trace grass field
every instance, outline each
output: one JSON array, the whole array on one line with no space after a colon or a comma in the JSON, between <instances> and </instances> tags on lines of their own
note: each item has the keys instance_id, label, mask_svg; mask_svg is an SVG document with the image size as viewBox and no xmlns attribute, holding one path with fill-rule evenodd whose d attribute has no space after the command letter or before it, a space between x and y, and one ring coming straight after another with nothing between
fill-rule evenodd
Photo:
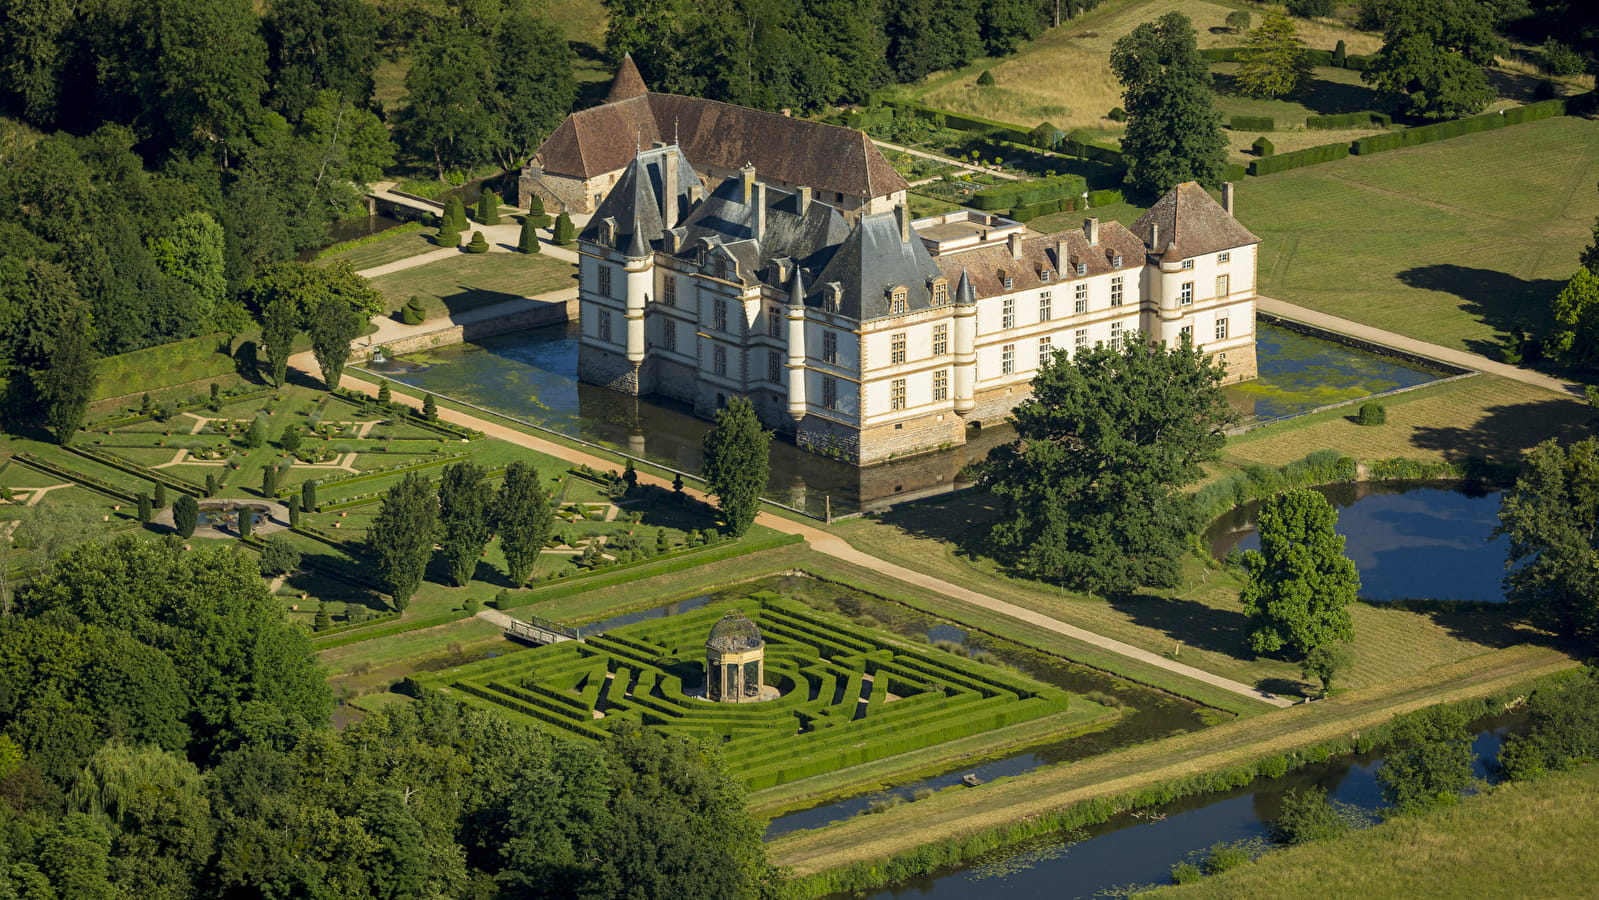
<instances>
[{"instance_id":1,"label":"grass field","mask_svg":"<svg viewBox=\"0 0 1599 900\"><path fill-rule=\"evenodd\" d=\"M357 272L440 249L432 240L433 228L420 231L408 231L384 235L369 243L320 258L316 263L326 266L337 260L347 260Z\"/></svg>"},{"instance_id":2,"label":"grass field","mask_svg":"<svg viewBox=\"0 0 1599 900\"><path fill-rule=\"evenodd\" d=\"M1249 8L1258 24L1261 8L1251 5L1232 5L1201 0L1138 0L1111 4L1051 31L1004 60L980 60L959 71L932 74L920 85L904 88L908 95L929 106L1031 126L1046 120L1062 128L1120 129L1104 115L1122 103L1121 86L1108 67L1109 52L1115 41L1142 23L1170 12L1182 12L1195 24L1200 47L1239 46L1244 39L1224 26L1226 15L1238 8ZM1295 23L1308 47L1331 49L1338 39L1344 39L1349 53L1370 53L1381 45L1380 37L1333 25L1296 19ZM991 87L975 86L976 75L985 70L991 71L997 83Z\"/></svg>"},{"instance_id":3,"label":"grass field","mask_svg":"<svg viewBox=\"0 0 1599 900\"><path fill-rule=\"evenodd\" d=\"M1183 887L1169 887L1148 895L1166 900L1247 900L1289 897L1343 898L1375 900L1422 897L1504 897L1591 898L1599 873L1599 860L1592 852L1592 835L1599 826L1599 765L1590 767L1528 783L1511 783L1453 806L1422 815L1395 819L1339 839L1271 852L1255 862Z\"/></svg>"},{"instance_id":4,"label":"grass field","mask_svg":"<svg viewBox=\"0 0 1599 900\"><path fill-rule=\"evenodd\" d=\"M1260 237L1259 293L1425 340L1494 356L1509 328L1539 331L1547 321L1547 305L1575 270L1578 251L1588 243L1599 203L1593 187L1599 176L1599 129L1586 119L1561 117L1362 158L1357 157L1246 181L1238 190L1238 218Z\"/></svg>"},{"instance_id":5,"label":"grass field","mask_svg":"<svg viewBox=\"0 0 1599 900\"><path fill-rule=\"evenodd\" d=\"M373 286L383 293L391 310L398 310L413 296L422 296L429 319L517 298L536 296L576 285L576 269L571 263L542 254L498 253L475 255L463 253L459 256L381 276L372 280Z\"/></svg>"}]
</instances>

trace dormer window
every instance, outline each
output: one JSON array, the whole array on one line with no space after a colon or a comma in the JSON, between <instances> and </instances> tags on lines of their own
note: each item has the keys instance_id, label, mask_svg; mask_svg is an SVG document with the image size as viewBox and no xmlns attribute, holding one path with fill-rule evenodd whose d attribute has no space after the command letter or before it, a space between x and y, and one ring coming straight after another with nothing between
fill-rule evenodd
<instances>
[{"instance_id":1,"label":"dormer window","mask_svg":"<svg viewBox=\"0 0 1599 900\"><path fill-rule=\"evenodd\" d=\"M840 286L836 283L829 283L826 287L823 297L823 308L825 312L836 313L840 311L842 290Z\"/></svg>"},{"instance_id":2,"label":"dormer window","mask_svg":"<svg viewBox=\"0 0 1599 900\"><path fill-rule=\"evenodd\" d=\"M1083 276L1087 274L1087 266L1085 262L1078 262L1076 265L1076 274L1079 276Z\"/></svg>"},{"instance_id":3,"label":"dormer window","mask_svg":"<svg viewBox=\"0 0 1599 900\"><path fill-rule=\"evenodd\" d=\"M1046 267L1040 270L1040 281L1046 283L1052 280L1052 270Z\"/></svg>"},{"instance_id":4,"label":"dormer window","mask_svg":"<svg viewBox=\"0 0 1599 900\"><path fill-rule=\"evenodd\" d=\"M615 218L608 217L601 222L601 239L604 244L614 248L617 242L617 228Z\"/></svg>"},{"instance_id":5,"label":"dormer window","mask_svg":"<svg viewBox=\"0 0 1599 900\"><path fill-rule=\"evenodd\" d=\"M908 292L906 288L902 286L897 286L892 289L890 293L890 314L902 314L907 311L908 301L907 303Z\"/></svg>"},{"instance_id":6,"label":"dormer window","mask_svg":"<svg viewBox=\"0 0 1599 900\"><path fill-rule=\"evenodd\" d=\"M934 307L947 305L949 301L947 280L943 279L938 279L933 282L931 288L932 304Z\"/></svg>"},{"instance_id":7,"label":"dormer window","mask_svg":"<svg viewBox=\"0 0 1599 900\"><path fill-rule=\"evenodd\" d=\"M1118 254L1112 256L1111 263L1114 268L1120 268L1123 264L1123 257Z\"/></svg>"}]
</instances>

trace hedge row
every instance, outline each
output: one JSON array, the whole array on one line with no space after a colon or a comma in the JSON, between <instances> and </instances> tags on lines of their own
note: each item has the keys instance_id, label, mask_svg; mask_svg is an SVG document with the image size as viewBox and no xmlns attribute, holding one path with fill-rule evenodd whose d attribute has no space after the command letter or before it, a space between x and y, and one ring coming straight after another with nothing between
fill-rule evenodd
<instances>
[{"instance_id":1,"label":"hedge row","mask_svg":"<svg viewBox=\"0 0 1599 900\"><path fill-rule=\"evenodd\" d=\"M1086 190L1086 181L1082 176L1068 174L1052 176L1044 179L1013 182L980 190L971 196L969 205L978 210L996 210L1081 196Z\"/></svg>"},{"instance_id":2,"label":"hedge row","mask_svg":"<svg viewBox=\"0 0 1599 900\"><path fill-rule=\"evenodd\" d=\"M1271 117L1249 116L1231 116L1228 126L1235 131L1270 132L1275 130L1275 119Z\"/></svg>"},{"instance_id":3,"label":"hedge row","mask_svg":"<svg viewBox=\"0 0 1599 900\"><path fill-rule=\"evenodd\" d=\"M1250 50L1246 47L1219 47L1200 50L1201 57L1210 62L1242 62ZM1334 61L1334 51L1329 50L1307 49L1304 52L1307 63L1313 67L1336 67Z\"/></svg>"},{"instance_id":4,"label":"hedge row","mask_svg":"<svg viewBox=\"0 0 1599 900\"><path fill-rule=\"evenodd\" d=\"M426 618L369 628L364 625L358 627L329 641L320 641L313 637L312 644L314 650L320 651L343 646L374 638L387 637L412 631L435 627L472 617L472 614L462 610L455 610L448 613Z\"/></svg>"},{"instance_id":5,"label":"hedge row","mask_svg":"<svg viewBox=\"0 0 1599 900\"><path fill-rule=\"evenodd\" d=\"M370 469L344 477L317 482L318 493L336 487L341 487L398 474L443 466L471 458L469 453L456 453L439 456L434 456L419 462L406 462ZM301 495L301 486L296 486L281 489L277 496L284 498ZM319 504L316 511L324 511L324 504Z\"/></svg>"},{"instance_id":6,"label":"hedge row","mask_svg":"<svg viewBox=\"0 0 1599 900\"><path fill-rule=\"evenodd\" d=\"M1317 451L1276 469L1262 464L1251 464L1243 472L1208 484L1195 494L1195 507L1206 522L1236 507L1272 496L1280 491L1317 485L1356 481L1357 465L1355 459L1329 449Z\"/></svg>"},{"instance_id":7,"label":"hedge row","mask_svg":"<svg viewBox=\"0 0 1599 900\"><path fill-rule=\"evenodd\" d=\"M1362 155L1398 149L1495 129L1521 123L1565 115L1567 110L1566 100L1557 98L1507 110L1427 125L1360 139L1353 143L1353 152Z\"/></svg>"},{"instance_id":8,"label":"hedge row","mask_svg":"<svg viewBox=\"0 0 1599 900\"><path fill-rule=\"evenodd\" d=\"M804 542L802 536L791 534L784 534L760 541L738 540L691 548L675 555L659 556L630 563L605 567L596 574L568 577L553 586L534 589L525 595L528 604L557 599L592 590L632 581L639 578L666 574L739 556ZM658 566L645 574L634 571L647 566Z\"/></svg>"},{"instance_id":9,"label":"hedge row","mask_svg":"<svg viewBox=\"0 0 1599 900\"><path fill-rule=\"evenodd\" d=\"M175 385L234 374L237 370L237 364L228 347L229 335L215 333L103 358L96 363L94 400L154 391Z\"/></svg>"},{"instance_id":10,"label":"hedge row","mask_svg":"<svg viewBox=\"0 0 1599 900\"><path fill-rule=\"evenodd\" d=\"M159 481L176 490L196 496L205 496L204 486L190 480L148 467L114 453L88 446L67 445L64 449L75 454L129 474L155 482Z\"/></svg>"},{"instance_id":11,"label":"hedge row","mask_svg":"<svg viewBox=\"0 0 1599 900\"><path fill-rule=\"evenodd\" d=\"M429 420L422 416L418 410L404 403L390 402L389 409L402 417L406 424L435 432L446 436L471 440L478 440L484 437L482 432L441 420ZM378 403L374 398L353 389L340 388L330 393L336 398L352 405L362 407ZM393 393L402 393L397 387Z\"/></svg>"},{"instance_id":12,"label":"hedge row","mask_svg":"<svg viewBox=\"0 0 1599 900\"><path fill-rule=\"evenodd\" d=\"M1323 163L1345 158L1350 155L1350 146L1346 143L1337 143L1308 148L1254 160L1249 164L1248 175L1260 176L1295 168Z\"/></svg>"},{"instance_id":13,"label":"hedge row","mask_svg":"<svg viewBox=\"0 0 1599 900\"><path fill-rule=\"evenodd\" d=\"M1389 128L1392 124L1392 117L1384 113L1373 111L1362 111L1349 113L1320 116L1310 116L1306 118L1306 127L1311 130L1326 129L1341 129L1371 127Z\"/></svg>"},{"instance_id":14,"label":"hedge row","mask_svg":"<svg viewBox=\"0 0 1599 900\"><path fill-rule=\"evenodd\" d=\"M32 453L23 452L15 454L14 458L24 464L47 474L65 479L108 495L114 498L132 503L138 502L136 495L102 479L44 459Z\"/></svg>"},{"instance_id":15,"label":"hedge row","mask_svg":"<svg viewBox=\"0 0 1599 900\"><path fill-rule=\"evenodd\" d=\"M1014 124L922 106L908 101L884 99L884 105L893 109L925 120L940 123L945 127L961 131L984 133L1000 139L1030 144L1029 129Z\"/></svg>"},{"instance_id":16,"label":"hedge row","mask_svg":"<svg viewBox=\"0 0 1599 900\"><path fill-rule=\"evenodd\" d=\"M91 422L85 430L113 429L130 425L153 419L153 413L136 413L128 415ZM232 394L225 391L221 394L220 399L223 405L238 403L274 394L278 391L274 388L264 388ZM168 409L174 414L206 407L211 403L208 397L185 403L168 405Z\"/></svg>"}]
</instances>

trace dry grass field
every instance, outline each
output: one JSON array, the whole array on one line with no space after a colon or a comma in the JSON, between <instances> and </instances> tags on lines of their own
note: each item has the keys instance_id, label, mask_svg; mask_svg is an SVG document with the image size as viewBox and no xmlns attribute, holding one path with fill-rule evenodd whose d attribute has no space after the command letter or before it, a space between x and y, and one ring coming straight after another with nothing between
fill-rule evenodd
<instances>
[{"instance_id":1,"label":"dry grass field","mask_svg":"<svg viewBox=\"0 0 1599 900\"><path fill-rule=\"evenodd\" d=\"M1255 862L1183 887L1168 887L1147 896L1165 900L1247 900L1304 897L1379 900L1420 897L1507 897L1590 898L1599 879L1599 860L1592 852L1592 835L1599 826L1599 765L1531 782L1506 784L1489 793L1424 815L1394 819L1339 839L1271 852Z\"/></svg>"},{"instance_id":2,"label":"dry grass field","mask_svg":"<svg viewBox=\"0 0 1599 900\"><path fill-rule=\"evenodd\" d=\"M926 105L1030 126L1046 120L1062 128L1116 128L1104 114L1121 103L1121 86L1109 69L1108 58L1113 43L1140 24L1170 12L1180 12L1193 20L1201 48L1241 45L1243 38L1224 26L1226 16L1241 6L1198 0L1137 0L1107 4L1099 10L1051 31L1004 60L981 60L959 71L932 74L923 85L910 90L913 96ZM1381 38L1331 23L1294 20L1308 47L1331 49L1338 39L1344 39L1349 53L1368 53L1380 48ZM981 89L974 84L978 73L991 70L997 84ZM1248 5L1258 24L1260 7Z\"/></svg>"}]
</instances>

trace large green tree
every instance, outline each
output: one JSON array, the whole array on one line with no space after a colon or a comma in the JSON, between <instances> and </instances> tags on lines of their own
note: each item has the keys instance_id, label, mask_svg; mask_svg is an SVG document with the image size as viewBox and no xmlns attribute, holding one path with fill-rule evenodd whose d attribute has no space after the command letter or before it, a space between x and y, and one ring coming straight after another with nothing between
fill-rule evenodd
<instances>
[{"instance_id":1,"label":"large green tree","mask_svg":"<svg viewBox=\"0 0 1599 900\"><path fill-rule=\"evenodd\" d=\"M491 96L491 105L499 124L499 143L495 155L506 169L519 168L571 110L577 95L577 85L573 75L571 51L560 28L528 13L510 15L501 26L494 48L494 89Z\"/></svg>"},{"instance_id":2,"label":"large green tree","mask_svg":"<svg viewBox=\"0 0 1599 900\"><path fill-rule=\"evenodd\" d=\"M326 297L312 310L308 329L314 354L326 385L330 391L340 386L344 368L350 357L352 341L359 337L366 322L358 311L341 297Z\"/></svg>"},{"instance_id":3,"label":"large green tree","mask_svg":"<svg viewBox=\"0 0 1599 900\"><path fill-rule=\"evenodd\" d=\"M1178 490L1201 477L1201 463L1217 457L1233 414L1219 387L1224 369L1185 340L1176 348L1142 342L1136 337L1121 347L1098 345L1069 359L1060 353L1034 376L1031 396L1012 412L1018 439L991 452L980 479L1003 500L1006 512L990 534L994 547L1011 565L1034 576L1102 594L1121 594L1145 585L1174 585L1178 578L1178 561L1198 523L1191 497Z\"/></svg>"},{"instance_id":4,"label":"large green tree","mask_svg":"<svg viewBox=\"0 0 1599 900\"><path fill-rule=\"evenodd\" d=\"M466 31L446 27L415 45L414 59L406 77L407 108L398 130L409 146L432 163L440 180L447 171L467 167L490 160L503 139L503 131L494 117L483 114L485 105L492 101L495 82L492 58L481 40Z\"/></svg>"},{"instance_id":5,"label":"large green tree","mask_svg":"<svg viewBox=\"0 0 1599 900\"><path fill-rule=\"evenodd\" d=\"M1498 533L1510 538L1504 586L1510 604L1533 622L1559 634L1591 641L1599 634L1599 443L1590 438L1565 446L1549 439L1528 452L1523 471L1501 501Z\"/></svg>"},{"instance_id":6,"label":"large green tree","mask_svg":"<svg viewBox=\"0 0 1599 900\"><path fill-rule=\"evenodd\" d=\"M390 594L397 609L404 610L421 583L431 556L438 529L439 504L432 486L421 474L412 472L387 491L368 537L368 550L384 587Z\"/></svg>"},{"instance_id":7,"label":"large green tree","mask_svg":"<svg viewBox=\"0 0 1599 900\"><path fill-rule=\"evenodd\" d=\"M1562 291L1552 302L1551 309L1556 326L1547 343L1547 351L1553 358L1567 365L1585 368L1599 367L1599 274L1585 266L1578 269Z\"/></svg>"},{"instance_id":8,"label":"large green tree","mask_svg":"<svg viewBox=\"0 0 1599 900\"><path fill-rule=\"evenodd\" d=\"M751 403L746 398L734 397L717 413L714 426L703 439L704 471L708 493L716 497L728 528L734 536L742 537L753 524L759 509L761 491L766 487L769 469L769 449L771 433L762 429Z\"/></svg>"},{"instance_id":9,"label":"large green tree","mask_svg":"<svg viewBox=\"0 0 1599 900\"><path fill-rule=\"evenodd\" d=\"M444 468L439 488L439 541L451 580L457 587L469 584L484 550L493 534L490 517L492 513L493 496L482 469L471 462L464 461Z\"/></svg>"},{"instance_id":10,"label":"large green tree","mask_svg":"<svg viewBox=\"0 0 1599 900\"><path fill-rule=\"evenodd\" d=\"M1215 106L1209 64L1199 53L1193 26L1188 18L1176 12L1164 15L1154 23L1145 22L1114 43L1110 58L1111 68L1123 85L1124 107L1128 116L1122 147L1128 159L1127 183L1147 193L1159 194L1184 181L1196 181L1213 186L1219 182L1225 165L1226 141Z\"/></svg>"},{"instance_id":11,"label":"large green tree","mask_svg":"<svg viewBox=\"0 0 1599 900\"><path fill-rule=\"evenodd\" d=\"M272 106L292 121L299 121L307 110L318 102L319 95L327 90L353 107L365 104L371 98L374 87L373 73L378 63L377 37L378 15L374 5L356 0L273 0L261 24L268 49Z\"/></svg>"},{"instance_id":12,"label":"large green tree","mask_svg":"<svg viewBox=\"0 0 1599 900\"><path fill-rule=\"evenodd\" d=\"M1308 488L1285 491L1267 499L1260 509L1258 529L1262 550L1246 552L1242 560L1249 579L1240 597L1253 625L1249 644L1257 654L1285 650L1296 659L1304 659L1313 650L1353 640L1353 627L1348 608L1358 597L1359 579L1354 563L1344 554L1345 538L1336 531L1338 512L1321 494Z\"/></svg>"},{"instance_id":13,"label":"large green tree","mask_svg":"<svg viewBox=\"0 0 1599 900\"><path fill-rule=\"evenodd\" d=\"M517 585L524 583L530 575L553 525L553 511L536 469L526 461L516 460L508 466L500 489L494 501L493 514L494 531L498 536L510 580Z\"/></svg>"},{"instance_id":14,"label":"large green tree","mask_svg":"<svg viewBox=\"0 0 1599 900\"><path fill-rule=\"evenodd\" d=\"M274 385L282 386L286 380L288 360L292 354L294 339L298 336L303 319L298 305L293 298L285 296L274 297L261 311L262 332L260 341L269 365L269 375Z\"/></svg>"},{"instance_id":15,"label":"large green tree","mask_svg":"<svg viewBox=\"0 0 1599 900\"><path fill-rule=\"evenodd\" d=\"M149 245L151 258L163 273L186 284L198 300L197 315L211 324L228 293L224 256L224 236L222 228L208 212L194 211L179 218L162 234L151 239Z\"/></svg>"},{"instance_id":16,"label":"large green tree","mask_svg":"<svg viewBox=\"0 0 1599 900\"><path fill-rule=\"evenodd\" d=\"M1302 41L1293 22L1284 14L1268 11L1259 27L1250 33L1245 43L1245 52L1240 58L1236 77L1242 90L1252 96L1272 98L1293 92L1310 73L1311 67Z\"/></svg>"},{"instance_id":17,"label":"large green tree","mask_svg":"<svg viewBox=\"0 0 1599 900\"><path fill-rule=\"evenodd\" d=\"M1375 61L1362 72L1362 79L1398 99L1406 113L1417 117L1439 119L1456 118L1478 112L1495 97L1483 71L1506 46L1494 31L1494 10L1477 0L1398 0L1385 6L1385 42Z\"/></svg>"},{"instance_id":18,"label":"large green tree","mask_svg":"<svg viewBox=\"0 0 1599 900\"><path fill-rule=\"evenodd\" d=\"M1463 714L1455 709L1440 706L1397 717L1393 722L1384 760L1378 767L1377 776L1384 797L1399 813L1412 812L1455 802L1473 781L1473 757L1470 737Z\"/></svg>"}]
</instances>

